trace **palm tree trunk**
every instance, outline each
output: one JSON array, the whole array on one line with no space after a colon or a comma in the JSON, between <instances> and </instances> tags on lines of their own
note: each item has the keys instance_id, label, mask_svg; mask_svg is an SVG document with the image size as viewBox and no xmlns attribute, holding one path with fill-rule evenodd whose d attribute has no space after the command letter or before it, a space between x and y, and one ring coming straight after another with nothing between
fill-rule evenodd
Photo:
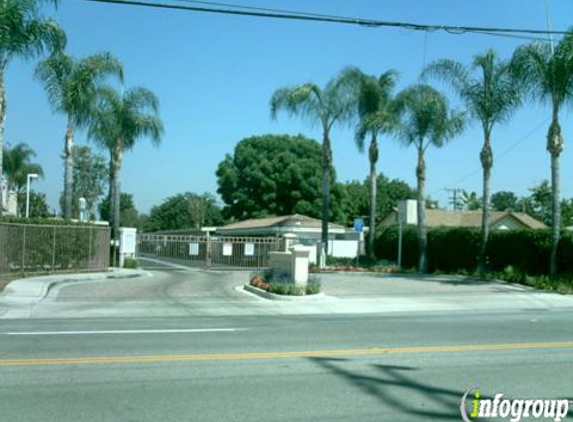
<instances>
[{"instance_id":1,"label":"palm tree trunk","mask_svg":"<svg viewBox=\"0 0 573 422\"><path fill-rule=\"evenodd\" d=\"M419 263L418 267L420 273L425 274L427 271L427 235L425 211L425 190L426 168L424 154L424 150L421 145L418 149L418 164L416 169L418 198L417 202L418 224L419 259Z\"/></svg>"},{"instance_id":2,"label":"palm tree trunk","mask_svg":"<svg viewBox=\"0 0 573 422\"><path fill-rule=\"evenodd\" d=\"M558 269L557 264L557 258L558 246L560 238L561 209L560 198L560 177L559 158L564 146L564 142L558 118L558 110L554 106L552 122L549 129L548 136L547 149L551 156L552 197L552 245L550 259L550 278L556 278Z\"/></svg>"},{"instance_id":3,"label":"palm tree trunk","mask_svg":"<svg viewBox=\"0 0 573 422\"><path fill-rule=\"evenodd\" d=\"M482 209L481 238L478 262L478 272L480 277L484 277L487 269L486 254L487 243L489 238L490 222L490 201L491 197L490 190L491 171L493 166L493 153L491 147L489 132L484 135L484 145L480 154L480 158L483 171L483 186Z\"/></svg>"},{"instance_id":4,"label":"palm tree trunk","mask_svg":"<svg viewBox=\"0 0 573 422\"><path fill-rule=\"evenodd\" d=\"M6 98L5 83L4 78L5 74L6 64L3 59L0 63L0 218L3 214L4 205L4 200L2 192L3 178L3 155L4 141L5 129L6 107Z\"/></svg>"},{"instance_id":5,"label":"palm tree trunk","mask_svg":"<svg viewBox=\"0 0 573 422\"><path fill-rule=\"evenodd\" d=\"M330 216L330 208L329 203L331 176L331 166L332 156L328 130L325 130L323 135L322 156L323 187L322 198L322 234L321 236L325 254L328 255L328 243L329 237L328 232L328 228Z\"/></svg>"},{"instance_id":6,"label":"palm tree trunk","mask_svg":"<svg viewBox=\"0 0 573 422\"><path fill-rule=\"evenodd\" d=\"M369 230L368 249L368 253L371 258L375 258L375 248L376 226L376 216L377 194L377 171L376 166L378 159L378 148L376 135L373 133L369 150L370 168L370 185L371 190L370 195L370 207Z\"/></svg>"},{"instance_id":7,"label":"palm tree trunk","mask_svg":"<svg viewBox=\"0 0 573 422\"><path fill-rule=\"evenodd\" d=\"M74 131L73 124L70 117L68 115L68 123L65 138L64 157L65 161L64 188L65 193L64 212L64 216L67 221L71 220L73 212L73 206L72 202L73 194L73 150L74 142L73 133Z\"/></svg>"},{"instance_id":8,"label":"palm tree trunk","mask_svg":"<svg viewBox=\"0 0 573 422\"><path fill-rule=\"evenodd\" d=\"M117 147L114 150L113 177L113 196L112 200L113 204L113 213L112 217L113 223L113 232L112 230L115 248L115 256L119 251L119 240L120 220L121 210L120 206L121 192L121 169L123 157L123 152L121 148Z\"/></svg>"}]
</instances>

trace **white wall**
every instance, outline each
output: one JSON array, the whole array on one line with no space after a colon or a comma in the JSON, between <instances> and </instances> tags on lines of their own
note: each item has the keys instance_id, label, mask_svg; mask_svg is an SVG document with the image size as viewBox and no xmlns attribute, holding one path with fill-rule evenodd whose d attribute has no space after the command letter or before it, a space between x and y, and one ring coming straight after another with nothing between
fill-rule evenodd
<instances>
[{"instance_id":1,"label":"white wall","mask_svg":"<svg viewBox=\"0 0 573 422\"><path fill-rule=\"evenodd\" d=\"M329 242L328 254L333 257L348 258L356 258L358 251L358 240L334 240Z\"/></svg>"}]
</instances>

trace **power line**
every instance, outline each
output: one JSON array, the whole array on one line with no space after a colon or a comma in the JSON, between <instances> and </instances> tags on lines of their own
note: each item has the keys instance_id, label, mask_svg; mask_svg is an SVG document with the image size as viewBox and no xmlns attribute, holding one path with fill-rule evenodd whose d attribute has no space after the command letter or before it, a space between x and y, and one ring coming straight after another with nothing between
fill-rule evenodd
<instances>
[{"instance_id":1,"label":"power line","mask_svg":"<svg viewBox=\"0 0 573 422\"><path fill-rule=\"evenodd\" d=\"M528 133L519 139L507 148L497 155L497 159L502 158L508 154L522 143L528 139L536 132L541 128L548 123L549 119L550 118L546 118ZM448 191L448 186L455 186L469 179L481 171L481 168L477 168L458 179L442 188L435 190L429 194L432 195L437 193L443 190Z\"/></svg>"},{"instance_id":2,"label":"power line","mask_svg":"<svg viewBox=\"0 0 573 422\"><path fill-rule=\"evenodd\" d=\"M104 3L166 9L244 16L278 19L347 24L372 27L379 27L402 28L420 31L433 31L442 30L452 34L458 34L473 33L480 34L529 35L565 35L573 33L568 31L514 28L482 27L421 24L408 22L386 21L360 18L292 11L277 9L259 8L207 1L191 0L174 0L180 2L202 4L206 6L191 6L168 3L160 3L152 1L132 0L79 0L79 1Z\"/></svg>"}]
</instances>

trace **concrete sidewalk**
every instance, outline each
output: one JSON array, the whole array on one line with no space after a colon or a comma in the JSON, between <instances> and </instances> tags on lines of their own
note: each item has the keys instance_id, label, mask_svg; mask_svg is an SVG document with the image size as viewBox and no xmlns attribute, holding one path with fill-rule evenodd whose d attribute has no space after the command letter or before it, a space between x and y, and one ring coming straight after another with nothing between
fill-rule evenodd
<instances>
[{"instance_id":1,"label":"concrete sidewalk","mask_svg":"<svg viewBox=\"0 0 573 422\"><path fill-rule=\"evenodd\" d=\"M110 268L108 271L100 272L69 274L58 274L47 276L32 277L15 280L8 284L0 294L0 303L17 304L31 304L38 303L47 296L50 290L54 287L68 283L94 281L110 279L119 279L146 276L152 276L148 271L128 269Z\"/></svg>"},{"instance_id":2,"label":"concrete sidewalk","mask_svg":"<svg viewBox=\"0 0 573 422\"><path fill-rule=\"evenodd\" d=\"M450 276L377 275L323 274L321 280L325 297L307 302L283 302L264 299L245 291L243 287L248 281L248 273L189 271L175 269L171 271L154 271L152 278L142 277L150 274L144 271L124 270L101 273L44 277L14 281L0 297L0 319L37 318L139 317L262 315L360 314L375 313L383 314L444 312L448 313L471 312L491 312L573 309L573 296L569 296L539 291L525 286L494 281L472 280Z\"/></svg>"}]
</instances>

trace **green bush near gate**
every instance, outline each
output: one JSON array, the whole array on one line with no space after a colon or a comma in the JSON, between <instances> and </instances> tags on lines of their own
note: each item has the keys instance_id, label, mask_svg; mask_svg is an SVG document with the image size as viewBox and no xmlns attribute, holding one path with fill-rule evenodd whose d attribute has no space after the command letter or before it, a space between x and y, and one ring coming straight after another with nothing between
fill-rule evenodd
<instances>
[{"instance_id":1,"label":"green bush near gate","mask_svg":"<svg viewBox=\"0 0 573 422\"><path fill-rule=\"evenodd\" d=\"M136 259L130 258L125 258L123 264L123 268L130 269L137 269L138 267L138 262Z\"/></svg>"},{"instance_id":2,"label":"green bush near gate","mask_svg":"<svg viewBox=\"0 0 573 422\"><path fill-rule=\"evenodd\" d=\"M551 230L499 230L491 232L486 252L488 269L493 272L502 272L509 267L514 271L533 276L548 274L551 245ZM430 272L461 273L472 273L476 270L480 241L480 230L473 228L450 228L441 227L428 230L428 263ZM398 226L382 227L377 233L376 254L378 259L397 261L398 243ZM405 226L403 230L402 257L402 268L416 268L418 257L417 226ZM561 237L558 253L558 267L561 274L573 273L573 233L564 232Z\"/></svg>"}]
</instances>

